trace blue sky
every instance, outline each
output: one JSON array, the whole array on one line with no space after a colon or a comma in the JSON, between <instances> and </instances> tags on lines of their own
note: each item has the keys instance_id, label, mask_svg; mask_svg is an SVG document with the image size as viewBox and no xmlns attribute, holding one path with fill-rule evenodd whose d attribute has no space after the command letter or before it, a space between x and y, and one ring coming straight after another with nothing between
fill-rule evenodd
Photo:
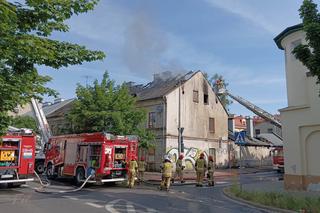
<instances>
[{"instance_id":1,"label":"blue sky","mask_svg":"<svg viewBox=\"0 0 320 213\"><path fill-rule=\"evenodd\" d=\"M65 68L57 70L41 67L39 73L50 76L54 79L47 85L59 91L61 97L66 99L75 97L75 89L77 83L85 84L90 83L95 79L101 79L104 71L108 70L112 78L118 82L129 81L144 83L151 81L153 73L169 70L180 72L192 70L201 70L206 72L210 75L217 73L223 75L229 84L229 90L235 95L239 95L273 114L287 105L286 94L284 59L284 53L276 47L273 38L287 27L301 22L297 12L303 0L168 0L101 0L94 11L74 17L67 21L71 30L67 33L55 33L52 38L79 43L91 49L103 50L107 56L104 60ZM253 114L237 103L233 103L230 108L231 113L246 115ZM319 5L319 1L314 1Z\"/></svg>"}]
</instances>

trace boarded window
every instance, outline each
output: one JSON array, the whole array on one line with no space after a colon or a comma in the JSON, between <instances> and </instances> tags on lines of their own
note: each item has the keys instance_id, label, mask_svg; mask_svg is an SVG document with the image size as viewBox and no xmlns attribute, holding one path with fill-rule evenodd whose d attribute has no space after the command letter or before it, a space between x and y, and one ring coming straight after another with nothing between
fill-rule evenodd
<instances>
[{"instance_id":1,"label":"boarded window","mask_svg":"<svg viewBox=\"0 0 320 213\"><path fill-rule=\"evenodd\" d=\"M193 93L193 102L194 102L198 103L199 101L199 95L198 91L194 90Z\"/></svg>"},{"instance_id":2,"label":"boarded window","mask_svg":"<svg viewBox=\"0 0 320 213\"><path fill-rule=\"evenodd\" d=\"M211 133L215 133L215 119L213 118L209 118L209 132Z\"/></svg>"},{"instance_id":3,"label":"boarded window","mask_svg":"<svg viewBox=\"0 0 320 213\"><path fill-rule=\"evenodd\" d=\"M209 99L208 94L204 94L204 104L207 105L209 104Z\"/></svg>"},{"instance_id":4,"label":"boarded window","mask_svg":"<svg viewBox=\"0 0 320 213\"><path fill-rule=\"evenodd\" d=\"M156 113L154 112L149 112L148 127L149 128L154 128L155 127L156 119Z\"/></svg>"}]
</instances>

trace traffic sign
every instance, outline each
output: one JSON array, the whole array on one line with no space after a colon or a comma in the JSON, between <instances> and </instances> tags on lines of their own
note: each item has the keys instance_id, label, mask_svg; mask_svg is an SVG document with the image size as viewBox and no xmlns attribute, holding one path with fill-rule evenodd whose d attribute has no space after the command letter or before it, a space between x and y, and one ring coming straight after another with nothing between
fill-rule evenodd
<instances>
[{"instance_id":1,"label":"traffic sign","mask_svg":"<svg viewBox=\"0 0 320 213\"><path fill-rule=\"evenodd\" d=\"M235 132L235 144L239 145L243 145L246 144L245 138L246 132L244 131L240 131L242 132Z\"/></svg>"}]
</instances>

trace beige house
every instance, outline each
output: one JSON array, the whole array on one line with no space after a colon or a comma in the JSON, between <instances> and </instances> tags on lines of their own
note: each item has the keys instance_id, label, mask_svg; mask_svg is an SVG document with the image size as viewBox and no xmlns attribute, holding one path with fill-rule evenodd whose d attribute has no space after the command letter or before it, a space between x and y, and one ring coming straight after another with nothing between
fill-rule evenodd
<instances>
[{"instance_id":1,"label":"beige house","mask_svg":"<svg viewBox=\"0 0 320 213\"><path fill-rule=\"evenodd\" d=\"M65 100L60 98L56 98L53 103L47 102L46 102L42 104L42 108L47 120L53 135L59 135L67 133L70 128L70 123L67 121L66 116L72 106L72 104L75 99L71 99ZM34 113L30 104L28 104L23 108L22 109L24 110L20 110L18 115L30 116L35 117Z\"/></svg>"},{"instance_id":2,"label":"beige house","mask_svg":"<svg viewBox=\"0 0 320 213\"><path fill-rule=\"evenodd\" d=\"M295 57L292 53L293 48L299 44L306 44L305 33L302 28L302 25L296 25L286 29L274 39L280 49L285 50L285 57L287 92L288 107L280 110L281 113L282 131L284 143L285 159L285 186L287 189L310 190L315 190L320 191L320 168L319 163L320 157L319 153L320 149L320 107L319 84L316 84L316 78L310 76L306 67L299 61Z\"/></svg>"},{"instance_id":3,"label":"beige house","mask_svg":"<svg viewBox=\"0 0 320 213\"><path fill-rule=\"evenodd\" d=\"M178 137L179 115L180 112L180 126L184 128L183 134L184 150L185 159L187 168L192 169L196 160L202 151L206 156L213 155L216 160L217 165L224 166L228 164L228 154L227 150L228 140L228 114L201 71L186 75L174 75L170 72L166 72L154 75L153 81L146 85L130 85L131 93L138 97L138 106L146 109L148 114L148 121L146 127L152 130L156 134L155 149L151 149L147 155L147 160L151 169L158 170L164 155L169 155L175 160L178 156ZM180 110L179 107L179 99L180 101Z\"/></svg>"}]
</instances>

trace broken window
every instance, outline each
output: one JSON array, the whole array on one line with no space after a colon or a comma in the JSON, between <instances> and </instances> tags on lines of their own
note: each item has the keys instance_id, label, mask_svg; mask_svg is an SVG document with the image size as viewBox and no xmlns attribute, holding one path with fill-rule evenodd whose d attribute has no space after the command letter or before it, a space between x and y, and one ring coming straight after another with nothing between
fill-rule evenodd
<instances>
[{"instance_id":1,"label":"broken window","mask_svg":"<svg viewBox=\"0 0 320 213\"><path fill-rule=\"evenodd\" d=\"M215 133L215 119L213 118L209 118L209 132L211 133Z\"/></svg>"},{"instance_id":2,"label":"broken window","mask_svg":"<svg viewBox=\"0 0 320 213\"><path fill-rule=\"evenodd\" d=\"M208 94L204 94L204 104L207 105L209 104L209 99Z\"/></svg>"},{"instance_id":3,"label":"broken window","mask_svg":"<svg viewBox=\"0 0 320 213\"><path fill-rule=\"evenodd\" d=\"M198 103L199 101L199 95L198 91L194 90L193 93L193 102L194 102Z\"/></svg>"},{"instance_id":4,"label":"broken window","mask_svg":"<svg viewBox=\"0 0 320 213\"><path fill-rule=\"evenodd\" d=\"M149 112L148 127L149 128L154 128L155 127L156 119L156 113L154 112Z\"/></svg>"}]
</instances>

